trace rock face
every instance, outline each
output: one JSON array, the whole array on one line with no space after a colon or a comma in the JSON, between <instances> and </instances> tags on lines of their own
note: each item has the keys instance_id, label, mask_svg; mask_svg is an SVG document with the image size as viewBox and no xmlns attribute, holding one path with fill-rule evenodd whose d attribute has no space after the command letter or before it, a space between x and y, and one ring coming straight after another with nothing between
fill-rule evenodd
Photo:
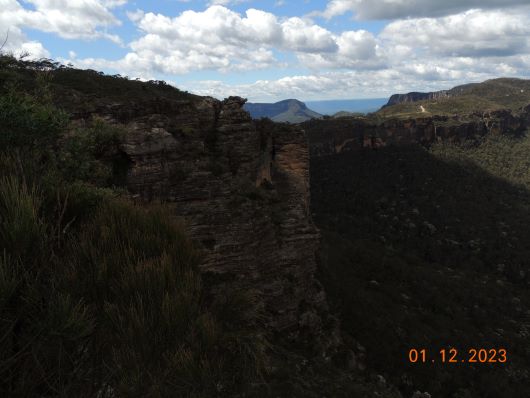
<instances>
[{"instance_id":1,"label":"rock face","mask_svg":"<svg viewBox=\"0 0 530 398\"><path fill-rule=\"evenodd\" d=\"M448 97L449 95L448 91L444 90L443 91L431 92L427 93L417 92L412 92L405 94L395 94L391 96L387 104L382 108L394 105L404 103L435 99L444 98Z\"/></svg>"},{"instance_id":2,"label":"rock face","mask_svg":"<svg viewBox=\"0 0 530 398\"><path fill-rule=\"evenodd\" d=\"M122 149L130 164L126 185L138 201L162 200L170 203L176 216L182 218L191 237L202 244L204 259L202 266L205 282L215 291L221 292L225 289L242 289L254 291L264 299L269 329L286 339L319 341L327 310L324 292L315 278L316 258L320 236L310 217L309 206L309 153L305 132L298 127L288 126L273 129L266 125L257 126L243 108L244 100L238 97L231 97L221 102L211 98L204 98L195 102L162 100L133 104L103 104L91 113L73 116L85 120L95 115L124 126L127 134Z\"/></svg>"},{"instance_id":3,"label":"rock face","mask_svg":"<svg viewBox=\"0 0 530 398\"><path fill-rule=\"evenodd\" d=\"M458 142L477 139L488 134L523 134L530 125L530 105L517 113L507 110L500 110L456 116L437 116L404 120L398 119L390 119L378 124L365 119L357 118L348 118L332 120L313 120L303 125L308 133L312 157L329 155L366 148L374 149L390 145L420 144L426 146L438 141Z\"/></svg>"}]
</instances>

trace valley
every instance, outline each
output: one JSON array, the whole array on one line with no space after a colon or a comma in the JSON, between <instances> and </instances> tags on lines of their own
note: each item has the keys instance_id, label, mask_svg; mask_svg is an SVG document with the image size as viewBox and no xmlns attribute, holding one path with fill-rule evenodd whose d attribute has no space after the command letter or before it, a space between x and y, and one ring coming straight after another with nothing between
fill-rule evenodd
<instances>
[{"instance_id":1,"label":"valley","mask_svg":"<svg viewBox=\"0 0 530 398\"><path fill-rule=\"evenodd\" d=\"M410 95L393 97L396 103L368 115L347 114L322 118L294 99L279 104L274 112L304 113L303 121L286 123L249 115L245 98L232 96L222 100L190 94L160 81L143 82L65 66L50 60L26 61L3 55L0 59L0 166L0 238L1 334L6 342L0 354L1 390L7 396L110 396L263 397L267 396L421 398L524 398L530 394L529 308L530 208L530 98L525 97L527 81L499 79L448 91L462 93L453 97L430 95L418 101ZM410 349L452 349L505 349L509 359L504 363L410 363Z\"/></svg>"},{"instance_id":2,"label":"valley","mask_svg":"<svg viewBox=\"0 0 530 398\"><path fill-rule=\"evenodd\" d=\"M368 350L368 364L399 388L404 396L410 396L418 389L439 397L524 397L530 395L528 373L529 283L530 168L528 135L530 107L517 108L519 98L510 109L480 109L481 103L476 103L473 114L458 113L453 115L403 117L404 106L411 110L430 102L409 101L384 108L370 118L344 118L332 121L311 121L304 124L311 147L311 183L312 213L323 238L321 252L321 279L348 335L353 336ZM512 353L508 364L452 364L442 363L412 364L407 361L408 350L418 347L434 352L455 347L459 350L505 347ZM443 98L445 107L458 107L462 99ZM478 85L486 98L501 94L488 91Z\"/></svg>"}]
</instances>

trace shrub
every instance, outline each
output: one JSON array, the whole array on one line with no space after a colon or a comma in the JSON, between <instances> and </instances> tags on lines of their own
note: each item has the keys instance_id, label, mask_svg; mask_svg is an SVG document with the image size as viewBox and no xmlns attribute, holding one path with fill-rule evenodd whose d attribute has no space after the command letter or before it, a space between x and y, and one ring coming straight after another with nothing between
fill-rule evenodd
<instances>
[{"instance_id":1,"label":"shrub","mask_svg":"<svg viewBox=\"0 0 530 398\"><path fill-rule=\"evenodd\" d=\"M0 97L0 304L0 396L74 396L78 397L145 396L187 396L192 397L231 396L245 389L263 373L267 343L262 330L262 308L255 292L223 291L215 295L204 289L198 267L200 256L180 226L162 205L139 207L122 198L124 193L111 189L124 171L115 163L122 132L98 119L85 129L72 129L65 114L46 103L45 91L40 100L12 90ZM43 61L34 68L57 68ZM13 62L11 69L23 68L19 62Z\"/></svg>"},{"instance_id":2,"label":"shrub","mask_svg":"<svg viewBox=\"0 0 530 398\"><path fill-rule=\"evenodd\" d=\"M56 290L54 250L48 234L49 228L42 216L41 210L42 198L38 189L28 187L24 181L12 176L0 179L0 258L0 334L2 340L0 354L0 390L7 396L24 396L47 395L52 391L59 395L67 392L86 376L81 366L86 359L86 353L83 349L92 330L92 319L82 301L73 301L68 292Z\"/></svg>"},{"instance_id":3,"label":"shrub","mask_svg":"<svg viewBox=\"0 0 530 398\"><path fill-rule=\"evenodd\" d=\"M101 186L121 185L119 180L123 178L123 171L119 169L121 157L119 147L123 141L124 131L117 127L108 124L100 119L95 119L89 127L76 129L66 136L63 140L61 150L58 154L58 165L64 177L69 180L78 180L89 181L96 185Z\"/></svg>"},{"instance_id":4,"label":"shrub","mask_svg":"<svg viewBox=\"0 0 530 398\"><path fill-rule=\"evenodd\" d=\"M229 395L260 376L265 358L266 340L260 330L262 309L256 295L243 292L228 292L211 303L204 294L198 265L199 255L180 227L163 208L145 209L122 200L103 196L99 205L95 205L78 227L68 231L61 247L55 236L58 222L42 215L43 194L36 188L29 188L17 177L4 177L0 189L0 247L3 252L0 263L0 333L3 340L0 356L1 391L9 395L62 395L91 396L111 391L119 396L198 396ZM71 200L66 205L80 202L72 189Z\"/></svg>"},{"instance_id":5,"label":"shrub","mask_svg":"<svg viewBox=\"0 0 530 398\"><path fill-rule=\"evenodd\" d=\"M5 95L0 96L0 147L5 148L32 148L48 146L55 143L59 136L66 126L68 121L67 115L48 104L41 104L32 97L11 90Z\"/></svg>"}]
</instances>

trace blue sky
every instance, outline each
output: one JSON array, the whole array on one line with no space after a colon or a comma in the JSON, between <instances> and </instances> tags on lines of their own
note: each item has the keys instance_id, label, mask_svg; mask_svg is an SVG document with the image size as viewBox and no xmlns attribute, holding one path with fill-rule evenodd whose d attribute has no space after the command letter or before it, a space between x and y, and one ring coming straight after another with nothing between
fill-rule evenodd
<instances>
[{"instance_id":1,"label":"blue sky","mask_svg":"<svg viewBox=\"0 0 530 398\"><path fill-rule=\"evenodd\" d=\"M36 58L48 57L81 67L146 79L161 79L189 91L221 98L230 95L241 95L253 101L272 101L288 98L307 100L365 98L385 97L396 92L449 88L458 84L503 76L528 77L530 69L530 0L301 0L219 0L197 1L171 0L140 1L114 0L0 0L0 35L10 34L4 50L18 54L25 52Z\"/></svg>"}]
</instances>

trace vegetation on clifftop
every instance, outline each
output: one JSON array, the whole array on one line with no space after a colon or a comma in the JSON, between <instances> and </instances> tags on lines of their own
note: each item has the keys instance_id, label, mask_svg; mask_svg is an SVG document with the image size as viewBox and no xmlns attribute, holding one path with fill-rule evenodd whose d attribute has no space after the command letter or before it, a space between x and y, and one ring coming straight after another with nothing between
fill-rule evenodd
<instances>
[{"instance_id":1,"label":"vegetation on clifftop","mask_svg":"<svg viewBox=\"0 0 530 398\"><path fill-rule=\"evenodd\" d=\"M141 206L130 202L120 187L126 170L119 153L120 130L97 119L83 127L71 125L67 114L54 107L50 101L54 84L49 84L47 65L22 68L20 62L9 57L1 57L0 98L0 395L26 397L66 396L87 397L135 396L148 397L178 396L189 397L231 396L248 388L251 382L260 383L264 366L266 342L260 327L261 307L252 292L227 292L221 297L210 297L204 288L198 267L200 254L165 207L161 205ZM57 68L52 73L55 80L79 72ZM166 89L129 81L127 87L146 87L149 91ZM100 87L110 89L122 81L115 78L111 83L106 82ZM36 75L31 89L25 75ZM75 89L88 89L92 81ZM72 77L76 85L84 83Z\"/></svg>"}]
</instances>

